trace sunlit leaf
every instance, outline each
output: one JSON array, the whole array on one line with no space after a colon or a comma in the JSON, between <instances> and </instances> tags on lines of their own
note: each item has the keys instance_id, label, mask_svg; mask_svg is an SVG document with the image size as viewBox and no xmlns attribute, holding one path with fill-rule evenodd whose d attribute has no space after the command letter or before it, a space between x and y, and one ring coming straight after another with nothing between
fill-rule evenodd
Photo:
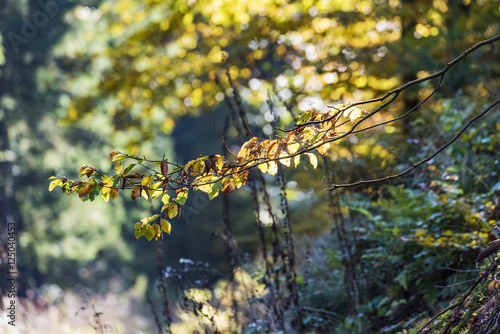
<instances>
[{"instance_id":1,"label":"sunlit leaf","mask_svg":"<svg viewBox=\"0 0 500 334\"><path fill-rule=\"evenodd\" d=\"M161 164L160 162L161 174L166 177L168 174L168 164L166 160L164 159L163 158Z\"/></svg>"},{"instance_id":2,"label":"sunlit leaf","mask_svg":"<svg viewBox=\"0 0 500 334\"><path fill-rule=\"evenodd\" d=\"M298 155L294 157L294 166L297 167L300 162L300 155Z\"/></svg>"},{"instance_id":3,"label":"sunlit leaf","mask_svg":"<svg viewBox=\"0 0 500 334\"><path fill-rule=\"evenodd\" d=\"M141 228L135 230L135 235L136 239L138 239L142 236L144 235L145 231L145 229Z\"/></svg>"},{"instance_id":4,"label":"sunlit leaf","mask_svg":"<svg viewBox=\"0 0 500 334\"><path fill-rule=\"evenodd\" d=\"M317 148L318 152L323 155L327 152L330 147L330 143L326 143Z\"/></svg>"},{"instance_id":5,"label":"sunlit leaf","mask_svg":"<svg viewBox=\"0 0 500 334\"><path fill-rule=\"evenodd\" d=\"M165 204L167 204L169 202L170 198L171 197L167 194L166 194L162 197L161 201Z\"/></svg>"},{"instance_id":6,"label":"sunlit leaf","mask_svg":"<svg viewBox=\"0 0 500 334\"><path fill-rule=\"evenodd\" d=\"M298 125L300 125L304 123L308 122L311 117L313 113L311 110L307 110L309 111L304 112L299 118L296 123Z\"/></svg>"},{"instance_id":7,"label":"sunlit leaf","mask_svg":"<svg viewBox=\"0 0 500 334\"><path fill-rule=\"evenodd\" d=\"M122 162L118 162L115 166L114 168L116 173L117 174L118 174L122 171L123 167Z\"/></svg>"},{"instance_id":8,"label":"sunlit leaf","mask_svg":"<svg viewBox=\"0 0 500 334\"><path fill-rule=\"evenodd\" d=\"M304 153L309 157L311 165L316 169L318 163L317 158L314 154L310 153Z\"/></svg>"},{"instance_id":9,"label":"sunlit leaf","mask_svg":"<svg viewBox=\"0 0 500 334\"><path fill-rule=\"evenodd\" d=\"M116 188L112 188L110 192L110 197L114 200L118 197L119 193L118 189Z\"/></svg>"},{"instance_id":10,"label":"sunlit leaf","mask_svg":"<svg viewBox=\"0 0 500 334\"><path fill-rule=\"evenodd\" d=\"M168 234L172 233L171 232L171 226L170 222L166 221L168 220L162 219L161 220L161 227L164 232Z\"/></svg>"},{"instance_id":11,"label":"sunlit leaf","mask_svg":"<svg viewBox=\"0 0 500 334\"><path fill-rule=\"evenodd\" d=\"M134 187L131 193L131 196L132 200L141 196L141 186L138 185Z\"/></svg>"},{"instance_id":12,"label":"sunlit leaf","mask_svg":"<svg viewBox=\"0 0 500 334\"><path fill-rule=\"evenodd\" d=\"M179 206L175 203L170 203L168 207L168 217L171 219L177 216L179 211Z\"/></svg>"},{"instance_id":13,"label":"sunlit leaf","mask_svg":"<svg viewBox=\"0 0 500 334\"><path fill-rule=\"evenodd\" d=\"M153 181L153 176L151 175L149 175L145 177L144 178L141 183L142 186L148 186L148 187L152 185Z\"/></svg>"},{"instance_id":14,"label":"sunlit leaf","mask_svg":"<svg viewBox=\"0 0 500 334\"><path fill-rule=\"evenodd\" d=\"M208 192L208 196L210 200L211 200L217 196L218 196L219 193L222 187L222 183L221 181L217 181L211 185L210 191Z\"/></svg>"},{"instance_id":15,"label":"sunlit leaf","mask_svg":"<svg viewBox=\"0 0 500 334\"><path fill-rule=\"evenodd\" d=\"M109 163L113 163L124 159L128 157L127 155L123 154L119 154L114 156L113 155L111 162Z\"/></svg>"},{"instance_id":16,"label":"sunlit leaf","mask_svg":"<svg viewBox=\"0 0 500 334\"><path fill-rule=\"evenodd\" d=\"M55 187L60 186L63 184L62 179L56 179L52 181L49 185L49 191L52 191Z\"/></svg>"},{"instance_id":17,"label":"sunlit leaf","mask_svg":"<svg viewBox=\"0 0 500 334\"><path fill-rule=\"evenodd\" d=\"M271 175L276 175L276 174L278 170L278 166L276 162L275 161L271 161L269 162L268 163L268 168L267 172Z\"/></svg>"},{"instance_id":18,"label":"sunlit leaf","mask_svg":"<svg viewBox=\"0 0 500 334\"><path fill-rule=\"evenodd\" d=\"M148 241L150 241L154 238L155 234L155 231L153 227L149 225L144 228L144 235Z\"/></svg>"},{"instance_id":19,"label":"sunlit leaf","mask_svg":"<svg viewBox=\"0 0 500 334\"><path fill-rule=\"evenodd\" d=\"M156 198L162 195L163 193L163 186L162 188L163 181L158 181L160 182L156 182L149 190L149 194L151 198Z\"/></svg>"},{"instance_id":20,"label":"sunlit leaf","mask_svg":"<svg viewBox=\"0 0 500 334\"><path fill-rule=\"evenodd\" d=\"M204 173L205 167L205 162L201 160L197 160L193 165L193 172L199 175L202 175Z\"/></svg>"},{"instance_id":21,"label":"sunlit leaf","mask_svg":"<svg viewBox=\"0 0 500 334\"><path fill-rule=\"evenodd\" d=\"M177 194L176 203L178 203L180 205L184 205L188 197L188 194L189 192L187 188L182 188L180 192Z\"/></svg>"},{"instance_id":22,"label":"sunlit leaf","mask_svg":"<svg viewBox=\"0 0 500 334\"><path fill-rule=\"evenodd\" d=\"M101 190L101 195L103 199L106 203L109 201L110 194L109 192L105 193L104 192L103 194Z\"/></svg>"},{"instance_id":23,"label":"sunlit leaf","mask_svg":"<svg viewBox=\"0 0 500 334\"><path fill-rule=\"evenodd\" d=\"M234 192L235 186L232 180L231 179L227 179L223 181L222 187L222 191L227 194Z\"/></svg>"},{"instance_id":24,"label":"sunlit leaf","mask_svg":"<svg viewBox=\"0 0 500 334\"><path fill-rule=\"evenodd\" d=\"M127 175L132 169L136 164L131 164L127 165L124 169L123 168L122 175Z\"/></svg>"},{"instance_id":25,"label":"sunlit leaf","mask_svg":"<svg viewBox=\"0 0 500 334\"><path fill-rule=\"evenodd\" d=\"M266 173L268 169L268 164L266 163L260 163L258 166L258 167L262 173Z\"/></svg>"}]
</instances>

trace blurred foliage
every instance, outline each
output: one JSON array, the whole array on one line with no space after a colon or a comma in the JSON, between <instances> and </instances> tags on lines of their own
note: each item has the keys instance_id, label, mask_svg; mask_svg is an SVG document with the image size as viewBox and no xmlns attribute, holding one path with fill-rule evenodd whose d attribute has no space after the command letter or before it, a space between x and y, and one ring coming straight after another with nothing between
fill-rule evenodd
<instances>
[{"instance_id":1,"label":"blurred foliage","mask_svg":"<svg viewBox=\"0 0 500 334\"><path fill-rule=\"evenodd\" d=\"M307 110L324 111L326 104L354 102L375 97L405 82L429 75L478 41L500 34L500 5L494 0L352 1L149 1L113 0L98 2L67 3L37 36L14 51L8 32L18 32L40 7L36 1L9 2L1 9L0 100L2 145L2 189L6 189L13 178L19 238L22 284L26 287L52 280L63 286L100 281L116 274L133 283L137 271L153 269L154 253L143 239L133 243L131 222L148 210L119 199L113 206L92 203L92 208L45 193L47 176L88 163L107 169L107 152L118 149L141 156L167 157L184 163L199 155L221 154L216 138L208 139L213 118L218 129L223 128L222 111L235 94L225 75L226 69L237 84L251 126L260 137L271 135L274 116L267 101L272 98L280 126L292 123L294 115ZM286 172L290 207L292 211L294 235L300 246L298 283L304 323L308 331L323 333L405 332L447 306L469 285L452 285L478 277L476 272L457 272L449 268L471 270L479 249L495 238L500 217L499 192L499 132L498 111L473 125L454 145L398 185L376 186L348 190L341 195L325 196L325 184L379 177L402 170L432 153L499 94L499 45L481 48L450 71L436 97L401 122L345 139L324 161L333 166L323 171L306 167ZM231 281L216 273L200 285L184 286L178 326L187 330L265 332L269 327L249 320L282 321L262 316L268 306L277 301L291 304L286 295L274 300L262 288L262 264L255 262L252 267L230 271ZM168 255L175 260L181 254L195 254L204 261L221 252L225 244L205 236L219 232L217 207L190 196L186 204L196 225L179 224L178 238L168 239ZM243 189L230 204L240 252L255 251L255 239L251 235L247 189ZM374 124L404 113L432 92L430 83L408 90L386 111L373 119ZM231 149L242 143L234 126L228 129L228 141ZM267 187L276 206L279 189L273 183ZM264 295L248 296L248 284ZM233 314L241 314L240 323L234 323ZM486 302L474 296L474 303ZM257 215L266 217L264 208Z\"/></svg>"}]
</instances>

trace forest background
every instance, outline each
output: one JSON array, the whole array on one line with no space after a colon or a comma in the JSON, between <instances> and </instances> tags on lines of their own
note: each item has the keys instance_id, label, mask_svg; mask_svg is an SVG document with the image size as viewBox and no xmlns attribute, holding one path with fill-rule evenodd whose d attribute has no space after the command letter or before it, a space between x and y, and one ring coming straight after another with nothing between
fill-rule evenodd
<instances>
[{"instance_id":1,"label":"forest background","mask_svg":"<svg viewBox=\"0 0 500 334\"><path fill-rule=\"evenodd\" d=\"M498 234L496 226L500 220L499 130L498 106L470 125L455 143L402 179L329 191L330 186L397 174L429 156L459 132L469 121L499 99L500 42L491 41L500 34L500 2L492 0L352 1L131 1L3 0L0 10L0 182L2 245L6 244L8 222L16 223L18 324L13 329L2 312L0 327L8 333L57 333L220 332L302 332L327 333L414 332L465 293L490 263L477 267L474 259ZM491 39L452 67L436 90L440 77L407 88L389 106L367 121L369 126L404 117L333 143L325 155L302 156L299 166L282 166L275 176L252 170L244 187L210 200L201 191L190 193L179 217L171 219L172 231L156 242L134 237L135 222L151 214L150 202L124 195L105 203L100 197L83 203L76 197L48 191L51 175L78 180L80 167L90 165L106 172L113 170L107 155L114 150L157 161L163 159L182 165L198 157L220 154L231 160L246 140L246 127L262 139L285 135L277 129L291 128L308 109L324 114L337 106L377 98L402 85L435 73L476 43ZM489 297L477 301L477 307L491 305L480 312L468 305L459 314L449 309L430 332L466 332L467 326L495 318L497 287L489 285ZM4 294L3 311L9 301ZM3 280L2 292L9 290Z\"/></svg>"}]
</instances>

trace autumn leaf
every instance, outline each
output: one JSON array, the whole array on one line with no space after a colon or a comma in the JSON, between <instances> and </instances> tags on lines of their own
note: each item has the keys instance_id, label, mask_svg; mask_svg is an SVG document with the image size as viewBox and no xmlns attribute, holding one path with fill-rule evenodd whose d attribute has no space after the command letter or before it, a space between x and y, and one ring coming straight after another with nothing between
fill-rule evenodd
<instances>
[{"instance_id":1,"label":"autumn leaf","mask_svg":"<svg viewBox=\"0 0 500 334\"><path fill-rule=\"evenodd\" d=\"M222 187L222 191L227 194L228 194L233 192L235 188L233 181L231 179L227 179L223 181Z\"/></svg>"},{"instance_id":2,"label":"autumn leaf","mask_svg":"<svg viewBox=\"0 0 500 334\"><path fill-rule=\"evenodd\" d=\"M166 221L168 220L162 219L161 220L161 227L164 232L170 235L171 231L171 226L170 222Z\"/></svg>"},{"instance_id":3,"label":"autumn leaf","mask_svg":"<svg viewBox=\"0 0 500 334\"><path fill-rule=\"evenodd\" d=\"M161 168L161 174L166 177L167 177L168 173L168 164L166 160L164 159L163 158L160 166Z\"/></svg>"},{"instance_id":4,"label":"autumn leaf","mask_svg":"<svg viewBox=\"0 0 500 334\"><path fill-rule=\"evenodd\" d=\"M309 157L311 165L313 165L314 169L316 169L318 163L317 158L314 154L310 153L304 153Z\"/></svg>"},{"instance_id":5,"label":"autumn leaf","mask_svg":"<svg viewBox=\"0 0 500 334\"><path fill-rule=\"evenodd\" d=\"M184 205L187 199L188 195L189 192L187 188L182 188L177 195L177 197L175 201L180 205ZM162 200L163 202L163 199Z\"/></svg>"},{"instance_id":6,"label":"autumn leaf","mask_svg":"<svg viewBox=\"0 0 500 334\"><path fill-rule=\"evenodd\" d=\"M278 170L278 166L276 162L275 161L271 161L269 162L268 163L268 167L267 172L271 175L276 175L276 174Z\"/></svg>"},{"instance_id":7,"label":"autumn leaf","mask_svg":"<svg viewBox=\"0 0 500 334\"><path fill-rule=\"evenodd\" d=\"M168 217L171 219L177 216L179 211L179 208L177 204L175 203L170 203L168 207Z\"/></svg>"},{"instance_id":8,"label":"autumn leaf","mask_svg":"<svg viewBox=\"0 0 500 334\"><path fill-rule=\"evenodd\" d=\"M132 200L141 196L141 186L138 185L134 187L131 193L131 196Z\"/></svg>"}]
</instances>

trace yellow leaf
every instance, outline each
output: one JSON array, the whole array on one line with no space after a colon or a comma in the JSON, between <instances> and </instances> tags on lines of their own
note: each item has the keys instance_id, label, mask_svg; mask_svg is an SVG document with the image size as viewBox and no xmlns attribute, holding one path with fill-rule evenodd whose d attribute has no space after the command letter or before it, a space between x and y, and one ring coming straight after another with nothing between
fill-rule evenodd
<instances>
[{"instance_id":1,"label":"yellow leaf","mask_svg":"<svg viewBox=\"0 0 500 334\"><path fill-rule=\"evenodd\" d=\"M102 181L105 184L102 187L101 192L103 195L109 193L111 189L112 177L108 178L107 178Z\"/></svg>"},{"instance_id":2,"label":"yellow leaf","mask_svg":"<svg viewBox=\"0 0 500 334\"><path fill-rule=\"evenodd\" d=\"M178 203L180 205L184 205L187 199L188 195L188 189L186 188L182 188L180 192L178 194L176 199L176 203Z\"/></svg>"},{"instance_id":3,"label":"yellow leaf","mask_svg":"<svg viewBox=\"0 0 500 334\"><path fill-rule=\"evenodd\" d=\"M149 193L151 197L151 198L155 198L161 196L163 192L163 186L162 188L163 181L160 181L156 183L149 189Z\"/></svg>"},{"instance_id":4,"label":"yellow leaf","mask_svg":"<svg viewBox=\"0 0 500 334\"><path fill-rule=\"evenodd\" d=\"M135 231L135 235L136 239L138 239L142 236L144 235L145 230L142 228L137 229Z\"/></svg>"},{"instance_id":5,"label":"yellow leaf","mask_svg":"<svg viewBox=\"0 0 500 334\"><path fill-rule=\"evenodd\" d=\"M171 226L170 222L166 221L168 220L162 219L161 220L161 227L165 233L170 234L171 232Z\"/></svg>"},{"instance_id":6,"label":"yellow leaf","mask_svg":"<svg viewBox=\"0 0 500 334\"><path fill-rule=\"evenodd\" d=\"M148 186L153 183L153 176L151 175L146 176L142 181L141 184L143 186Z\"/></svg>"},{"instance_id":7,"label":"yellow leaf","mask_svg":"<svg viewBox=\"0 0 500 334\"><path fill-rule=\"evenodd\" d=\"M108 191L107 193L102 193L102 197L105 202L107 203L109 200L110 195Z\"/></svg>"},{"instance_id":8,"label":"yellow leaf","mask_svg":"<svg viewBox=\"0 0 500 334\"><path fill-rule=\"evenodd\" d=\"M178 205L175 203L170 203L168 207L168 217L172 219L173 218L177 216L179 211Z\"/></svg>"},{"instance_id":9,"label":"yellow leaf","mask_svg":"<svg viewBox=\"0 0 500 334\"><path fill-rule=\"evenodd\" d=\"M276 174L278 170L278 166L276 162L275 161L271 161L269 162L268 163L268 168L267 172L271 175L275 175Z\"/></svg>"},{"instance_id":10,"label":"yellow leaf","mask_svg":"<svg viewBox=\"0 0 500 334\"><path fill-rule=\"evenodd\" d=\"M202 175L204 173L205 167L205 162L201 160L199 160L195 162L193 166L193 172L199 175Z\"/></svg>"},{"instance_id":11,"label":"yellow leaf","mask_svg":"<svg viewBox=\"0 0 500 334\"><path fill-rule=\"evenodd\" d=\"M417 229L415 232L415 236L420 237L424 236L425 234L425 229L420 228L422 229Z\"/></svg>"},{"instance_id":12,"label":"yellow leaf","mask_svg":"<svg viewBox=\"0 0 500 334\"><path fill-rule=\"evenodd\" d=\"M155 223L154 225L153 223L153 228L155 233L154 237L156 241L157 240L161 237L161 229L159 225Z\"/></svg>"},{"instance_id":13,"label":"yellow leaf","mask_svg":"<svg viewBox=\"0 0 500 334\"><path fill-rule=\"evenodd\" d=\"M279 153L279 147L280 143L279 140L272 140L269 144L267 151L267 156L272 159L275 158L277 158Z\"/></svg>"},{"instance_id":14,"label":"yellow leaf","mask_svg":"<svg viewBox=\"0 0 500 334\"><path fill-rule=\"evenodd\" d=\"M166 194L162 197L161 201L165 204L167 204L169 202L170 198L171 197L167 194Z\"/></svg>"},{"instance_id":15,"label":"yellow leaf","mask_svg":"<svg viewBox=\"0 0 500 334\"><path fill-rule=\"evenodd\" d=\"M155 235L155 231L153 227L154 226L146 226L144 229L144 236L148 239L146 240L151 241L152 239Z\"/></svg>"},{"instance_id":16,"label":"yellow leaf","mask_svg":"<svg viewBox=\"0 0 500 334\"><path fill-rule=\"evenodd\" d=\"M113 155L111 162L109 163L113 163L124 159L128 157L127 155L123 154L119 154L114 156Z\"/></svg>"},{"instance_id":17,"label":"yellow leaf","mask_svg":"<svg viewBox=\"0 0 500 334\"><path fill-rule=\"evenodd\" d=\"M309 157L311 165L313 165L314 169L316 169L318 163L317 158L314 154L310 153L304 153Z\"/></svg>"},{"instance_id":18,"label":"yellow leaf","mask_svg":"<svg viewBox=\"0 0 500 334\"><path fill-rule=\"evenodd\" d=\"M49 191L51 191L56 187L62 185L63 183L61 179L55 179L57 180L53 180L49 185Z\"/></svg>"},{"instance_id":19,"label":"yellow leaf","mask_svg":"<svg viewBox=\"0 0 500 334\"><path fill-rule=\"evenodd\" d=\"M114 168L116 173L117 174L118 174L122 171L123 167L122 162L118 162L115 166Z\"/></svg>"},{"instance_id":20,"label":"yellow leaf","mask_svg":"<svg viewBox=\"0 0 500 334\"><path fill-rule=\"evenodd\" d=\"M258 167L262 173L266 173L268 169L268 164L266 163L262 163L258 165Z\"/></svg>"},{"instance_id":21,"label":"yellow leaf","mask_svg":"<svg viewBox=\"0 0 500 334\"><path fill-rule=\"evenodd\" d=\"M347 117L349 117L351 121L354 121L362 116L363 113L366 113L366 110L357 106L350 108L344 112L344 116Z\"/></svg>"},{"instance_id":22,"label":"yellow leaf","mask_svg":"<svg viewBox=\"0 0 500 334\"><path fill-rule=\"evenodd\" d=\"M330 143L326 143L317 148L318 152L323 155L325 154L330 147Z\"/></svg>"},{"instance_id":23,"label":"yellow leaf","mask_svg":"<svg viewBox=\"0 0 500 334\"><path fill-rule=\"evenodd\" d=\"M115 200L118 196L119 192L117 188L112 188L110 192L110 195L113 200Z\"/></svg>"},{"instance_id":24,"label":"yellow leaf","mask_svg":"<svg viewBox=\"0 0 500 334\"><path fill-rule=\"evenodd\" d=\"M290 167L291 158L284 158L279 160L282 164L288 167ZM280 159L282 157L287 157L287 153L286 155L283 151L280 155Z\"/></svg>"},{"instance_id":25,"label":"yellow leaf","mask_svg":"<svg viewBox=\"0 0 500 334\"><path fill-rule=\"evenodd\" d=\"M294 164L296 168L297 166L300 162L300 156L298 155L294 157Z\"/></svg>"},{"instance_id":26,"label":"yellow leaf","mask_svg":"<svg viewBox=\"0 0 500 334\"><path fill-rule=\"evenodd\" d=\"M222 170L224 163L224 156L221 156L217 155L217 158L216 167L218 171Z\"/></svg>"},{"instance_id":27,"label":"yellow leaf","mask_svg":"<svg viewBox=\"0 0 500 334\"><path fill-rule=\"evenodd\" d=\"M294 143L289 145L288 144L287 148L290 154L295 154L298 150L300 148L300 144L298 143Z\"/></svg>"},{"instance_id":28,"label":"yellow leaf","mask_svg":"<svg viewBox=\"0 0 500 334\"><path fill-rule=\"evenodd\" d=\"M253 137L242 145L237 155L238 162L240 163L244 162L247 158L250 152L249 147L251 144L257 142L258 138L257 137Z\"/></svg>"}]
</instances>

